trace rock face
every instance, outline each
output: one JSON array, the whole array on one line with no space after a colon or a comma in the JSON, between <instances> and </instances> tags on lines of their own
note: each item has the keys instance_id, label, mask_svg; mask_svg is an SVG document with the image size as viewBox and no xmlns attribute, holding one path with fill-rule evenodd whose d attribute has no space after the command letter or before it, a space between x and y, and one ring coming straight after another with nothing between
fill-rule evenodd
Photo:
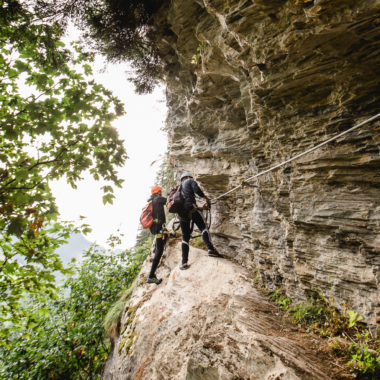
<instances>
[{"instance_id":1,"label":"rock face","mask_svg":"<svg viewBox=\"0 0 380 380\"><path fill-rule=\"evenodd\" d=\"M167 249L157 275L165 279L159 286L145 283L151 264L148 260L144 265L140 280L126 309L121 324L121 334L116 340L105 370L104 379L121 380L159 380L207 380L248 379L252 380L297 379L337 379L337 367L331 364L318 349L318 340L309 336L296 334L283 324L277 308L266 300L253 286L253 280L246 269L225 259L209 258L204 250L190 248L190 269L182 271L177 267L180 260L180 244L175 243Z\"/></svg>"},{"instance_id":2,"label":"rock face","mask_svg":"<svg viewBox=\"0 0 380 380\"><path fill-rule=\"evenodd\" d=\"M171 161L178 174L184 170L191 171L210 196L215 197L239 184L246 178L298 154L380 112L379 92L380 70L380 0L374 0L171 0L156 18L159 46L166 64L167 103L169 109L167 127L169 133ZM378 119L286 166L258 178L256 187L245 186L214 203L212 230L217 247L226 255L260 277L268 288L282 288L293 300L302 300L319 293L341 310L347 308L359 312L369 324L375 325L380 318L379 295L380 233L380 123Z\"/></svg>"},{"instance_id":3,"label":"rock face","mask_svg":"<svg viewBox=\"0 0 380 380\"><path fill-rule=\"evenodd\" d=\"M199 252L191 252L192 260L198 254L189 271L182 272L174 268L180 249L170 251L159 274L167 276L160 287L139 286L124 314L121 326L121 335L116 341L105 372L106 379L230 380L235 379L331 379L333 372L313 351L312 344L295 339L289 330L282 330L274 310L253 288L247 278L258 278L268 289L282 289L296 302L319 294L340 310L350 309L360 313L368 324L374 326L380 319L379 291L380 271L380 118L285 166L268 173L214 202L212 209L212 230L215 246L230 259L212 261ZM380 0L171 0L167 1L155 18L157 42L165 63L168 111L167 128L169 136L171 162L178 175L184 170L191 172L212 199L239 185L245 179L288 159L380 112Z\"/></svg>"}]
</instances>

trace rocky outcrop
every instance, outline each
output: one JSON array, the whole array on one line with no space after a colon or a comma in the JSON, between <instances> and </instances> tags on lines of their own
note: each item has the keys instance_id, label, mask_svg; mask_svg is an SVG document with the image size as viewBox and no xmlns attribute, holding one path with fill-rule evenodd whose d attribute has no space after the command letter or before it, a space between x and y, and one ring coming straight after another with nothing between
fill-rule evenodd
<instances>
[{"instance_id":1,"label":"rocky outcrop","mask_svg":"<svg viewBox=\"0 0 380 380\"><path fill-rule=\"evenodd\" d=\"M244 179L287 159L380 112L379 92L380 72L380 0L172 0L156 17L158 43L165 62L168 112L167 128L169 132L171 161L178 173L185 169L191 171L211 197L215 197L239 184ZM214 203L212 230L216 244L223 253L255 274L270 288L282 288L293 300L301 300L320 293L338 308L358 311L372 325L379 321L380 183L380 124L378 120L288 165L259 178L255 187L243 187Z\"/></svg>"},{"instance_id":2,"label":"rocky outcrop","mask_svg":"<svg viewBox=\"0 0 380 380\"><path fill-rule=\"evenodd\" d=\"M149 260L145 263L136 288L130 301L126 306L121 325L121 335L114 341L113 348L105 369L104 379L121 380L180 380L255 379L259 380L280 379L312 379L319 380L340 378L340 368L327 359L325 353L319 350L320 340L310 335L297 333L297 328L289 328L281 317L280 310L264 298L254 287L253 280L246 269L227 260L208 257L205 251L190 248L190 269L183 271L179 270L181 244L173 243L167 249L157 274L164 281L159 286L144 283L151 265Z\"/></svg>"},{"instance_id":3,"label":"rocky outcrop","mask_svg":"<svg viewBox=\"0 0 380 380\"><path fill-rule=\"evenodd\" d=\"M379 289L380 273L380 118L305 156L265 175L214 202L212 209L212 233L215 244L229 260L212 260L199 251L191 250L192 265L189 271L178 271L179 248L171 247L159 271L164 280L159 287L145 285L142 279L124 313L119 337L115 341L105 372L106 379L333 379L336 371L323 357L314 338L300 337L282 323L277 312L252 286L252 277L271 289L282 289L296 302L319 294L340 310L350 309L359 312L372 328L380 319ZM192 172L212 199L240 184L245 179L294 156L380 112L380 0L171 0L167 1L155 18L157 43L165 63L168 111L167 128L169 136L171 162L178 174L184 170ZM142 273L149 271L147 262Z\"/></svg>"}]
</instances>

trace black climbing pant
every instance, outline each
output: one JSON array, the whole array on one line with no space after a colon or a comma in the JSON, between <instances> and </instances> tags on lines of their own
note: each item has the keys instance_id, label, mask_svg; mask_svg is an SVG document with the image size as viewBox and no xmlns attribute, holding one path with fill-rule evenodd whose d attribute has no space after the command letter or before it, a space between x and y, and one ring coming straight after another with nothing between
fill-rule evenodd
<instances>
[{"instance_id":1,"label":"black climbing pant","mask_svg":"<svg viewBox=\"0 0 380 380\"><path fill-rule=\"evenodd\" d=\"M198 227L201 232L201 235L204 242L209 250L214 250L214 246L211 242L209 232L206 226L206 224L200 211L196 210L191 214L191 218L187 220L181 220L180 225L182 233L182 264L187 263L188 259L189 249L189 244L191 233L191 228L190 226L192 220L197 227Z\"/></svg>"},{"instance_id":2,"label":"black climbing pant","mask_svg":"<svg viewBox=\"0 0 380 380\"><path fill-rule=\"evenodd\" d=\"M167 236L164 234L158 234L157 236L156 234L155 246L154 251L155 249L155 254L153 260L149 278L154 278L155 276L155 272L157 268L163 253L166 241Z\"/></svg>"}]
</instances>

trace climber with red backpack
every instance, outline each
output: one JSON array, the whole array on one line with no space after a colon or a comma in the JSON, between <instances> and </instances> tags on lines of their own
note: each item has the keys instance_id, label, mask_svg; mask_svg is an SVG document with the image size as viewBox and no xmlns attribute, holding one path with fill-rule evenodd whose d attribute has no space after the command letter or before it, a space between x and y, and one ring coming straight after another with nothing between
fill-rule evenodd
<instances>
[{"instance_id":1,"label":"climber with red backpack","mask_svg":"<svg viewBox=\"0 0 380 380\"><path fill-rule=\"evenodd\" d=\"M164 206L166 203L166 198L162 196L162 188L158 186L154 186L151 190L151 196L148 200L147 204L143 209L140 221L144 228L149 228L151 233L155 236L155 244L154 251L155 253L147 283L154 283L158 285L162 282L162 279L158 279L155 274L157 268L163 253L165 244L168 237L168 233L165 227L166 218L165 215Z\"/></svg>"},{"instance_id":2,"label":"climber with red backpack","mask_svg":"<svg viewBox=\"0 0 380 380\"><path fill-rule=\"evenodd\" d=\"M182 263L179 268L182 270L189 268L188 261L189 247L189 243L191 235L191 222L195 223L201 232L202 238L208 249L208 255L212 257L222 257L215 248L211 242L209 232L206 226L204 219L200 210L210 207L211 201L203 192L190 173L186 172L181 175L181 183L179 190L183 198L183 204L177 212L180 220L180 225L182 233ZM200 207L196 206L195 194L206 199L206 206Z\"/></svg>"}]
</instances>

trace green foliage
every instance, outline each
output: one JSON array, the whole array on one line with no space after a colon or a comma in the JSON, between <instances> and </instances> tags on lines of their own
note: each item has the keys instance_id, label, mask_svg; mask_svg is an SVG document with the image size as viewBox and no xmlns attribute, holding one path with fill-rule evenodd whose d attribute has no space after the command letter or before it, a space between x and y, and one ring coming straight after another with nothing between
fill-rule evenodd
<instances>
[{"instance_id":1,"label":"green foliage","mask_svg":"<svg viewBox=\"0 0 380 380\"><path fill-rule=\"evenodd\" d=\"M292 318L295 323L309 323L316 322L320 317L321 313L323 309L322 307L311 300L310 300L296 304L290 308L289 312Z\"/></svg>"},{"instance_id":2,"label":"green foliage","mask_svg":"<svg viewBox=\"0 0 380 380\"><path fill-rule=\"evenodd\" d=\"M175 182L173 169L170 164L169 151L167 151L161 163L158 171L156 176L155 183L156 184L162 187L164 196L168 194L172 188L176 186L176 182ZM174 217L174 214L169 213L167 209L165 208L166 219L167 223Z\"/></svg>"},{"instance_id":3,"label":"green foliage","mask_svg":"<svg viewBox=\"0 0 380 380\"><path fill-rule=\"evenodd\" d=\"M203 237L197 237L195 238L190 240L190 245L194 246L195 247L201 249L207 249L207 247L202 238Z\"/></svg>"},{"instance_id":4,"label":"green foliage","mask_svg":"<svg viewBox=\"0 0 380 380\"><path fill-rule=\"evenodd\" d=\"M84 262L75 268L75 275L68 279L63 290L56 300L37 298L31 300L25 308L28 319L36 326L25 326L24 333L13 333L8 338L7 347L0 348L0 378L19 379L99 379L110 347L110 343L103 328L104 317L118 298L123 294L123 299L129 295L123 289L130 287L137 276L143 262L149 251L149 247L145 246L132 251L124 251L120 253L108 252L98 247L91 247L84 255Z\"/></svg>"},{"instance_id":5,"label":"green foliage","mask_svg":"<svg viewBox=\"0 0 380 380\"><path fill-rule=\"evenodd\" d=\"M334 306L333 298L328 302L322 295L315 299L310 299L305 302L294 304L288 308L288 313L291 317L294 323L303 325L309 331L314 331L323 337L338 338L343 340L346 344L342 345L339 341L335 340L330 345L330 349L334 354L342 356L350 357L349 365L358 379L367 379L378 378L380 374L380 350L378 347L378 341L371 339L369 331L365 329L364 324L360 323L363 319L357 312L350 310L346 310L344 314L340 313ZM274 291L271 297L278 303L282 304L286 298L277 291ZM351 340L352 343L347 350L347 338ZM351 337L356 331L356 338Z\"/></svg>"},{"instance_id":6,"label":"green foliage","mask_svg":"<svg viewBox=\"0 0 380 380\"><path fill-rule=\"evenodd\" d=\"M28 313L21 307L27 297L33 294L43 294L54 297L55 293L55 279L53 272L58 271L64 274L71 272L67 269L64 269L61 261L55 250L64 242L68 239L71 230L70 226L54 225L52 228L42 231L39 235L32 238L23 237L17 240L12 240L10 236L6 234L0 237L0 245L5 258L1 260L0 271L0 295L1 299L0 306L0 331L1 341L0 345L5 343L7 338L12 332L12 330L21 330L30 325Z\"/></svg>"},{"instance_id":7,"label":"green foliage","mask_svg":"<svg viewBox=\"0 0 380 380\"><path fill-rule=\"evenodd\" d=\"M310 299L303 303L298 303L289 309L289 313L295 323L306 323L313 324L313 329L318 332L321 336L328 337L332 337L340 335L344 332L353 328L363 317L357 315L359 314L348 309L348 313L341 314L334 305L333 299L331 299L329 303L322 295L315 299Z\"/></svg>"},{"instance_id":8,"label":"green foliage","mask_svg":"<svg viewBox=\"0 0 380 380\"><path fill-rule=\"evenodd\" d=\"M197 53L192 56L191 63L195 65L198 65L200 62L202 48L202 44L199 44L197 48Z\"/></svg>"},{"instance_id":9,"label":"green foliage","mask_svg":"<svg viewBox=\"0 0 380 380\"><path fill-rule=\"evenodd\" d=\"M139 225L137 233L136 242L135 247L139 247L139 246L147 244L150 242L151 245L152 241L152 236L149 229L145 229L140 225Z\"/></svg>"},{"instance_id":10,"label":"green foliage","mask_svg":"<svg viewBox=\"0 0 380 380\"><path fill-rule=\"evenodd\" d=\"M292 300L285 295L283 294L278 290L275 290L270 292L270 298L278 304L282 310L288 310L289 306L292 304Z\"/></svg>"},{"instance_id":11,"label":"green foliage","mask_svg":"<svg viewBox=\"0 0 380 380\"><path fill-rule=\"evenodd\" d=\"M156 176L155 183L163 188L163 194L167 194L172 188L176 186L176 182L175 182L173 169L170 164L169 153L169 151L167 151L161 163L158 171Z\"/></svg>"},{"instance_id":12,"label":"green foliage","mask_svg":"<svg viewBox=\"0 0 380 380\"><path fill-rule=\"evenodd\" d=\"M20 307L23 297L30 297L34 294L43 293L54 296L54 271L66 273L58 256L53 252L65 242L73 228L72 224L57 222L58 212L50 187L50 182L63 177L74 188L85 170L90 172L96 180L102 179L106 183L103 187L105 203L113 203L113 185L120 187L122 182L117 176L117 168L125 163L126 152L116 130L112 126L112 122L124 112L122 104L110 92L94 81L91 75L92 56L84 53L74 46L70 52L61 41L62 31L58 24L40 19L32 12L30 4L13 0L4 0L0 6L0 237L0 337L6 337L14 329L23 329L26 314ZM86 233L88 226L84 225L81 230Z\"/></svg>"},{"instance_id":13,"label":"green foliage","mask_svg":"<svg viewBox=\"0 0 380 380\"><path fill-rule=\"evenodd\" d=\"M119 330L119 326L122 315L126 302L131 296L135 287L136 281L135 281L124 291L123 291L121 296L111 308L108 312L104 320L103 326L107 335L111 338L116 337Z\"/></svg>"},{"instance_id":14,"label":"green foliage","mask_svg":"<svg viewBox=\"0 0 380 380\"><path fill-rule=\"evenodd\" d=\"M374 379L380 377L380 348L373 350L369 349L369 332L367 331L362 334L358 333L356 337L356 341L351 345L349 350L352 356L349 364L352 368L352 370L357 376L357 378L364 378L365 375L369 375L365 377L368 378Z\"/></svg>"},{"instance_id":15,"label":"green foliage","mask_svg":"<svg viewBox=\"0 0 380 380\"><path fill-rule=\"evenodd\" d=\"M46 1L40 0L40 10L43 15L53 17L61 23L66 23L68 16L75 21L77 27L85 32L84 36L88 44L107 57L112 62L129 61L134 71L134 76L127 78L133 82L138 93L151 92L161 76L162 68L162 63L154 42L156 34L152 25L152 17L165 1L149 0L131 0L127 1L113 0L92 0L84 1L70 0Z\"/></svg>"},{"instance_id":16,"label":"green foliage","mask_svg":"<svg viewBox=\"0 0 380 380\"><path fill-rule=\"evenodd\" d=\"M356 323L361 321L362 319L363 321L363 317L358 314L358 313L351 310L348 310L348 314L349 318L348 323L348 328L354 327L356 324Z\"/></svg>"}]
</instances>

